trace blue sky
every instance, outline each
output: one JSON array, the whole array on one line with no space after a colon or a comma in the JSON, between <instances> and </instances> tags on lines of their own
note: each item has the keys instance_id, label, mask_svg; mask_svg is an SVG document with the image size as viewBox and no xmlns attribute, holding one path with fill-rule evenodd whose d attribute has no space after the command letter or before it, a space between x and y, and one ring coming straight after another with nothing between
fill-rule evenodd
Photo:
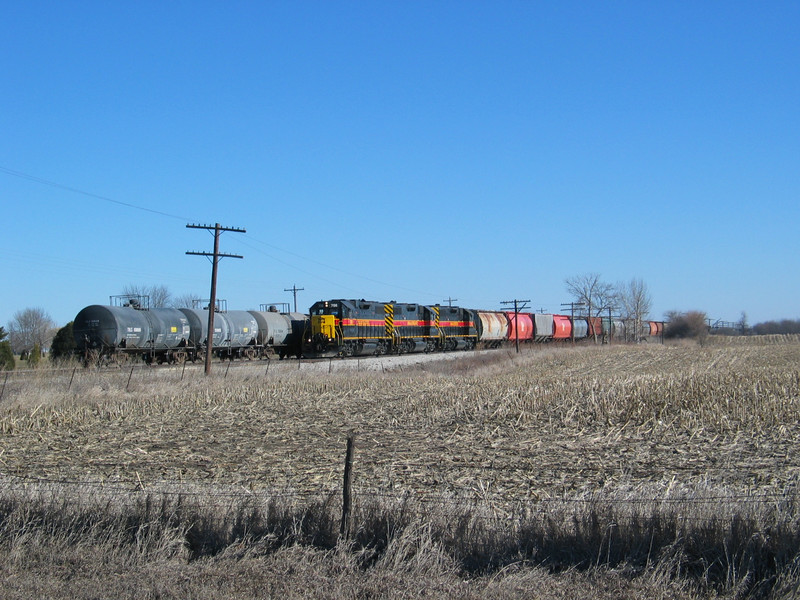
<instances>
[{"instance_id":1,"label":"blue sky","mask_svg":"<svg viewBox=\"0 0 800 600\"><path fill-rule=\"evenodd\" d=\"M292 299L284 289L299 286L298 307L306 308L319 299L349 297L434 304L454 297L463 307L498 308L503 300L530 299L532 308L557 312L568 297L565 278L595 272L611 283L642 277L652 294L654 319L669 310L704 310L713 318L735 321L745 310L750 322L799 317L800 77L800 2L784 2L43 2L0 2L0 86L0 282L0 326L21 309L41 306L62 326L87 304L105 303L127 285L166 285L173 294L209 295L210 263L185 251L211 251L212 236L186 223L218 223L248 231L222 234L221 250L246 257L220 263L218 294L233 309Z\"/></svg>"}]
</instances>

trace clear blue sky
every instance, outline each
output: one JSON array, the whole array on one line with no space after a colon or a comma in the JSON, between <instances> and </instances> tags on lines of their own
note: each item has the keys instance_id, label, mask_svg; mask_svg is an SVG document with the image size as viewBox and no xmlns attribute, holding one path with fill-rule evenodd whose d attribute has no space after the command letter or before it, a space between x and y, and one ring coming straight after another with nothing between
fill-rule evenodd
<instances>
[{"instance_id":1,"label":"clear blue sky","mask_svg":"<svg viewBox=\"0 0 800 600\"><path fill-rule=\"evenodd\" d=\"M437 304L452 296L462 306L497 309L502 300L530 299L532 308L556 312L568 300L564 278L598 272L609 283L640 277L650 286L655 319L668 310L704 310L713 318L736 321L745 310L751 322L800 317L800 206L800 2L204 2L4 1L0 23L0 203L0 326L21 309L41 306L62 326L88 304L104 303L128 284L165 284L173 294L209 295L210 263L185 251L211 251L212 236L184 225L195 222L246 228L247 234L223 233L221 250L246 257L221 261L218 294L233 309L292 299L284 288L303 287L297 301L304 310L318 299L350 297Z\"/></svg>"}]
</instances>

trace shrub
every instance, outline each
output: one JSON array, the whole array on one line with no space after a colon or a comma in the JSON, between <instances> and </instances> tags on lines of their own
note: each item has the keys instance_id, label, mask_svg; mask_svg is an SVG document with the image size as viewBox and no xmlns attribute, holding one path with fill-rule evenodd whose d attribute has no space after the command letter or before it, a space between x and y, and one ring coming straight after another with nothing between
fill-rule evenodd
<instances>
[{"instance_id":1,"label":"shrub","mask_svg":"<svg viewBox=\"0 0 800 600\"><path fill-rule=\"evenodd\" d=\"M30 367L35 367L39 364L41 357L41 350L39 344L35 343L31 351L28 356L27 360Z\"/></svg>"},{"instance_id":2,"label":"shrub","mask_svg":"<svg viewBox=\"0 0 800 600\"><path fill-rule=\"evenodd\" d=\"M76 349L76 346L73 334L73 323L72 321L58 330L51 345L50 355L52 360L67 360L73 356Z\"/></svg>"},{"instance_id":3,"label":"shrub","mask_svg":"<svg viewBox=\"0 0 800 600\"><path fill-rule=\"evenodd\" d=\"M665 329L664 338L690 338L697 339L702 342L708 336L708 328L706 322L706 313L699 311L691 311L684 313L678 313L674 312L668 314L669 321Z\"/></svg>"},{"instance_id":4,"label":"shrub","mask_svg":"<svg viewBox=\"0 0 800 600\"><path fill-rule=\"evenodd\" d=\"M14 370L15 366L15 360L9 341L0 342L0 370Z\"/></svg>"}]
</instances>

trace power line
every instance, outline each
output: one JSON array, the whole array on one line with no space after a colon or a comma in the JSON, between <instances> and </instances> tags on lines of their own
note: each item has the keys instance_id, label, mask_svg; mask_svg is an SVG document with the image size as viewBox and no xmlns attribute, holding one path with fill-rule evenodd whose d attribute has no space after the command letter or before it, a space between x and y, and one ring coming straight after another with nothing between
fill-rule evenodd
<instances>
[{"instance_id":1,"label":"power line","mask_svg":"<svg viewBox=\"0 0 800 600\"><path fill-rule=\"evenodd\" d=\"M169 213L114 199L109 197L96 194L25 173L4 167L0 165L0 172L22 179L60 189L118 205L159 215L183 221L192 220L184 216L176 215Z\"/></svg>"},{"instance_id":2,"label":"power line","mask_svg":"<svg viewBox=\"0 0 800 600\"><path fill-rule=\"evenodd\" d=\"M5 167L0 165L0 172L15 177L103 201L125 207L183 221L193 221L188 217L174 214L115 199L110 197L90 192L40 177ZM270 247L303 260L343 274L376 284L416 294L434 295L433 293L402 286L366 276L364 274L346 270L282 248L250 236L247 237L252 241ZM255 248L259 252L289 267L306 273L323 281L344 287L341 281L332 281L313 273L306 271Z\"/></svg>"}]
</instances>

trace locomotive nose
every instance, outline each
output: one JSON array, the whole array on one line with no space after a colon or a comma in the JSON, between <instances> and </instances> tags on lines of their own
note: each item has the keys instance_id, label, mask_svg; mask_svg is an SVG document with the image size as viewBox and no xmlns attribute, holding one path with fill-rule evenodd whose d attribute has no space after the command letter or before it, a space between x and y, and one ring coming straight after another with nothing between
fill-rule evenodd
<instances>
[{"instance_id":1,"label":"locomotive nose","mask_svg":"<svg viewBox=\"0 0 800 600\"><path fill-rule=\"evenodd\" d=\"M314 315L311 317L312 337L317 340L321 335L328 339L331 339L335 337L335 315Z\"/></svg>"}]
</instances>

